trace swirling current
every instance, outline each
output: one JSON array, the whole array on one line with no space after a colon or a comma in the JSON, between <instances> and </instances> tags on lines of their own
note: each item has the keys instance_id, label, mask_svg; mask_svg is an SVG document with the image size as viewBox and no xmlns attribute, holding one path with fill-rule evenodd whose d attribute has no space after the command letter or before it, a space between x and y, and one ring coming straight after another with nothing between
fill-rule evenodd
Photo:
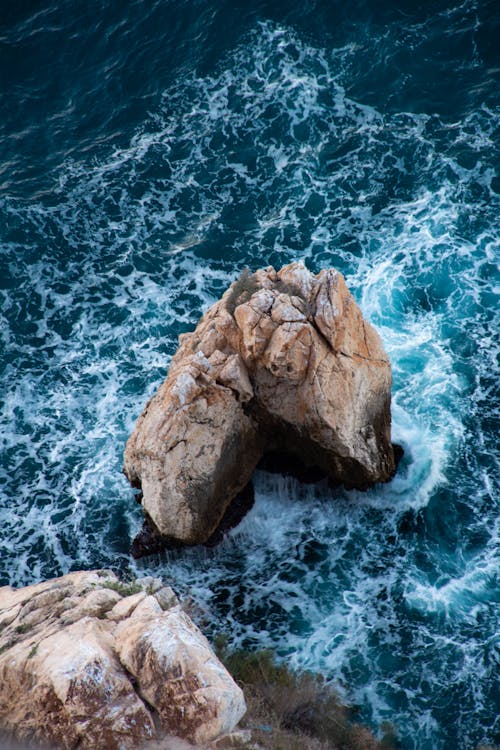
<instances>
[{"instance_id":1,"label":"swirling current","mask_svg":"<svg viewBox=\"0 0 500 750\"><path fill-rule=\"evenodd\" d=\"M403 750L465 750L499 741L498 654L498 433L500 126L500 11L494 1L446 0L392 3L372 0L238 3L226 0L43 2L4 3L0 21L0 364L2 406L0 442L0 583L18 586L81 568L110 567L126 574L159 573L203 610L208 632L227 632L233 644L272 648L295 667L321 671L359 711L359 717L376 731L383 721L393 723ZM142 514L121 472L124 444L146 400L163 380L180 333L193 329L199 317L244 267L277 266L300 259L314 272L331 265L341 271L364 313L380 332L393 365L393 440L404 445L405 457L393 482L364 493L331 490L322 484L303 486L291 479L257 472L255 508L216 550L188 550L134 563L127 552Z\"/></svg>"}]
</instances>

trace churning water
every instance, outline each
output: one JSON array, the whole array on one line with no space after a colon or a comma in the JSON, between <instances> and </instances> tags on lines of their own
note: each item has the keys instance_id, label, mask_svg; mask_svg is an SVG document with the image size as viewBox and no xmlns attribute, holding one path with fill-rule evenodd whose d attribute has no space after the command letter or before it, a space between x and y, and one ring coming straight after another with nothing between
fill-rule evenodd
<instances>
[{"instance_id":1,"label":"churning water","mask_svg":"<svg viewBox=\"0 0 500 750\"><path fill-rule=\"evenodd\" d=\"M209 631L226 631L235 644L273 648L297 667L323 671L375 729L385 720L394 723L405 750L463 750L498 740L498 364L500 71L500 17L496 3L479 0L383 3L374 0L238 3L221 0L122 4L108 0L46 3L4 4L0 20L0 351L2 414L0 466L0 582L21 585L81 568L110 567L126 572L160 574L204 609ZM314 272L331 265L341 271L367 318L378 328L393 364L393 440L405 446L405 456L394 481L365 493L337 491L259 472L256 476L256 505L219 548L132 561L127 550L142 518L121 470L124 443L145 402L165 376L179 333L187 331L244 267L277 266L300 259Z\"/></svg>"}]
</instances>

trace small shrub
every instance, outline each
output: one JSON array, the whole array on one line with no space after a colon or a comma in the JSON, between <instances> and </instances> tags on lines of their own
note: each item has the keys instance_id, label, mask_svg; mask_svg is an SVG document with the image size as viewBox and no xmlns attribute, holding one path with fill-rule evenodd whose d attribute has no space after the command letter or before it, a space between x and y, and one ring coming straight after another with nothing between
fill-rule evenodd
<instances>
[{"instance_id":1,"label":"small shrub","mask_svg":"<svg viewBox=\"0 0 500 750\"><path fill-rule=\"evenodd\" d=\"M5 645L0 646L0 655L7 651L8 650L16 644L16 640L9 640L9 641L4 644Z\"/></svg>"},{"instance_id":2,"label":"small shrub","mask_svg":"<svg viewBox=\"0 0 500 750\"><path fill-rule=\"evenodd\" d=\"M26 623L16 626L15 631L16 633L21 634L28 632L33 628L32 624Z\"/></svg>"},{"instance_id":3,"label":"small shrub","mask_svg":"<svg viewBox=\"0 0 500 750\"><path fill-rule=\"evenodd\" d=\"M143 591L142 586L135 581L125 582L119 581L107 580L103 582L102 586L117 592L123 597L127 597L140 592Z\"/></svg>"},{"instance_id":4,"label":"small shrub","mask_svg":"<svg viewBox=\"0 0 500 750\"><path fill-rule=\"evenodd\" d=\"M277 286L278 291L291 297L294 296L306 301L304 294L300 286L292 282L286 282L279 279Z\"/></svg>"},{"instance_id":5,"label":"small shrub","mask_svg":"<svg viewBox=\"0 0 500 750\"><path fill-rule=\"evenodd\" d=\"M251 729L259 743L267 750L290 750L294 747L298 750L388 750L394 747L387 733L382 745L367 728L351 720L352 710L342 704L335 690L320 677L307 672L295 673L284 664L278 663L271 651L229 651L224 637L218 637L215 643L216 651L228 670L244 691L247 702L248 710L245 720L247 726Z\"/></svg>"},{"instance_id":6,"label":"small shrub","mask_svg":"<svg viewBox=\"0 0 500 750\"><path fill-rule=\"evenodd\" d=\"M33 658L36 654L38 650L39 644L35 644L31 649L29 653L27 658L29 659Z\"/></svg>"},{"instance_id":7,"label":"small shrub","mask_svg":"<svg viewBox=\"0 0 500 750\"><path fill-rule=\"evenodd\" d=\"M237 306L249 300L254 293L260 289L259 285L251 271L246 267L235 282L233 282L230 293L226 302L226 309L233 315Z\"/></svg>"}]
</instances>

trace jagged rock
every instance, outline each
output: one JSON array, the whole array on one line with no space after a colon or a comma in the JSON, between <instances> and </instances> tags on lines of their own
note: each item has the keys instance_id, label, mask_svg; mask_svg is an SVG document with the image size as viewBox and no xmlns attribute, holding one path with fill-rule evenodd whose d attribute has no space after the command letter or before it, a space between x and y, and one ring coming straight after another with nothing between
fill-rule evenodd
<instances>
[{"instance_id":1,"label":"jagged rock","mask_svg":"<svg viewBox=\"0 0 500 750\"><path fill-rule=\"evenodd\" d=\"M313 472L317 470L352 489L390 480L396 467L391 437L390 397L391 365L377 333L362 316L340 273L329 268L314 276L302 265L294 262L277 272L271 267L241 276L205 314L193 333L180 335L178 350L171 363L167 379L146 406L126 446L124 472L134 487L141 488L146 527L133 552L138 555L159 548L162 539L171 543L200 544L211 538L234 498L248 485L255 467L265 454L287 455Z\"/></svg>"},{"instance_id":2,"label":"jagged rock","mask_svg":"<svg viewBox=\"0 0 500 750\"><path fill-rule=\"evenodd\" d=\"M22 741L36 741L67 750L123 750L148 746L157 736L175 735L197 743L204 743L232 731L246 710L242 692L213 653L206 639L182 610L173 591L158 579L144 578L130 584L122 584L110 570L74 573L23 589L0 588L0 738L10 736Z\"/></svg>"}]
</instances>

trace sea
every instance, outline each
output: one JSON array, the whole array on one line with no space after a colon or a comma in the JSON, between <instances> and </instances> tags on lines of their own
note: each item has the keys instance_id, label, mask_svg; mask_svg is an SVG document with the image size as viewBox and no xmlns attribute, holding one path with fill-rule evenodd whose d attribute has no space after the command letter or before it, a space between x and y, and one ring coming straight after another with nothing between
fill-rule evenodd
<instances>
[{"instance_id":1,"label":"sea","mask_svg":"<svg viewBox=\"0 0 500 750\"><path fill-rule=\"evenodd\" d=\"M479 745L499 743L499 466L500 50L500 5L492 0L254 0L86 0L0 0L0 585L22 586L79 569L110 568L127 577L157 574L191 603L209 638L224 632L232 647L271 649L293 668L321 673L379 736L390 722L403 750L475 750ZM304 486L291 477L255 472L255 506L219 547L190 549L132 561L128 547L141 525L141 509L122 473L124 445L143 406L164 379L178 340L243 270L301 261L314 273L331 266L342 272L364 315L378 329L393 366L392 432L406 452L393 481L364 492L334 489L321 482Z\"/></svg>"}]
</instances>

